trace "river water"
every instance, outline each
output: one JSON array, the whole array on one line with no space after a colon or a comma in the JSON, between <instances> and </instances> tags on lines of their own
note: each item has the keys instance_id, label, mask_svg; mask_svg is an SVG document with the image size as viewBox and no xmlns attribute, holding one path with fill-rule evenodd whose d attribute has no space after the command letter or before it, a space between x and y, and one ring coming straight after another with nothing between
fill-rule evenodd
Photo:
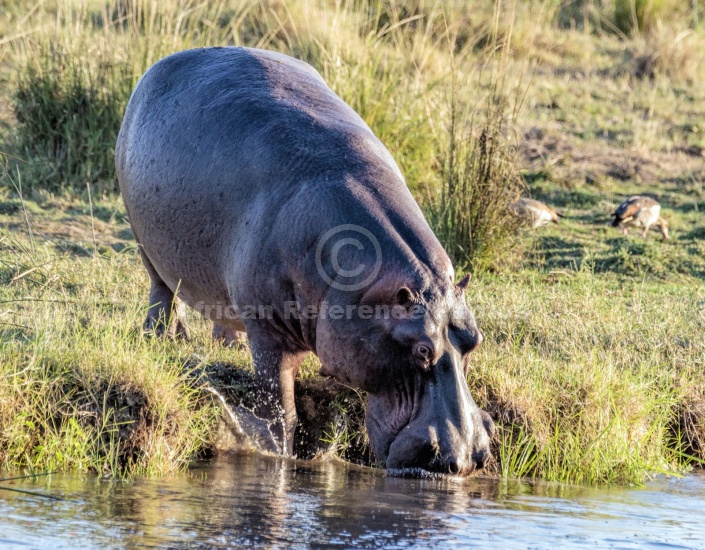
<instances>
[{"instance_id":1,"label":"river water","mask_svg":"<svg viewBox=\"0 0 705 550\"><path fill-rule=\"evenodd\" d=\"M405 479L388 477L382 472L331 462L305 462L251 455L234 455L195 467L186 475L171 478L118 481L89 476L65 475L0 483L0 487L8 487L63 499L53 500L32 494L0 490L0 545L4 548L227 548L249 546L276 548L334 547L347 548L469 547L522 548L547 548L581 546L628 548L705 548L705 475L697 473L681 478L659 478L641 487L585 487L533 481L500 480L486 476L467 479Z\"/></svg>"}]
</instances>

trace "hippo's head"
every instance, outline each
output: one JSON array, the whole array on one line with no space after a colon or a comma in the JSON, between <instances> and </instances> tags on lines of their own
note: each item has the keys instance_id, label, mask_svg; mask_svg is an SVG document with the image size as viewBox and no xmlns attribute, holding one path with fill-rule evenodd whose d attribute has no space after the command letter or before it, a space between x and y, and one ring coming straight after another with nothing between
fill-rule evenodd
<instances>
[{"instance_id":1,"label":"hippo's head","mask_svg":"<svg viewBox=\"0 0 705 550\"><path fill-rule=\"evenodd\" d=\"M322 373L368 392L366 423L372 449L376 457L390 469L406 470L418 468L435 472L463 474L484 466L490 456L490 438L495 428L489 415L476 406L469 392L466 380L469 364L469 353L482 342L482 336L465 302L464 293L468 278L455 285L451 279L431 284L402 280L398 276L381 279L357 297L356 309L345 320L329 318L318 322L317 351L323 365Z\"/></svg>"}]
</instances>

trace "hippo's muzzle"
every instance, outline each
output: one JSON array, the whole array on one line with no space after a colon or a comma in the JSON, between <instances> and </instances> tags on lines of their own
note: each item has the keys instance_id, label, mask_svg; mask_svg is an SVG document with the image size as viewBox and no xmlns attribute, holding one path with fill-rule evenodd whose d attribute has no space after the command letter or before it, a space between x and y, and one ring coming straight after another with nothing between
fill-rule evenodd
<instances>
[{"instance_id":1,"label":"hippo's muzzle","mask_svg":"<svg viewBox=\"0 0 705 550\"><path fill-rule=\"evenodd\" d=\"M411 425L407 428L411 433L402 432L398 438L391 445L386 464L392 472L397 471L403 473L407 470L418 469L439 473L457 475L464 475L483 468L491 457L490 440L494 432L494 423L485 411L477 409L472 413L473 434L462 436L453 429L439 436L439 431L430 425L427 430L415 429Z\"/></svg>"},{"instance_id":2,"label":"hippo's muzzle","mask_svg":"<svg viewBox=\"0 0 705 550\"><path fill-rule=\"evenodd\" d=\"M417 413L405 427L401 429L388 447L386 466L390 471L403 474L417 469L445 474L464 475L484 467L491 457L490 442L495 430L493 422L488 414L477 407L469 392L462 367L446 355L433 367L433 371L421 385Z\"/></svg>"}]
</instances>

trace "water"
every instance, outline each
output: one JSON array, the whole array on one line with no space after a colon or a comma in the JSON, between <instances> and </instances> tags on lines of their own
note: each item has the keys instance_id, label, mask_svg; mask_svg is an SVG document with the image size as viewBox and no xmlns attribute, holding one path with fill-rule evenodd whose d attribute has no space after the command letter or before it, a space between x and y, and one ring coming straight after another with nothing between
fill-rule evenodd
<instances>
[{"instance_id":1,"label":"water","mask_svg":"<svg viewBox=\"0 0 705 550\"><path fill-rule=\"evenodd\" d=\"M332 462L304 462L250 455L236 455L197 467L187 475L174 478L128 482L104 480L92 476L54 475L50 479L4 482L0 485L65 498L59 502L16 492L0 491L0 546L23 548L174 548L279 547L405 548L414 546L440 548L471 546L506 548L538 548L578 546L680 548L705 548L705 474L693 474L683 478L661 478L638 488L590 488L538 482L504 481L486 477L466 479L405 479L386 477L383 473Z\"/></svg>"}]
</instances>

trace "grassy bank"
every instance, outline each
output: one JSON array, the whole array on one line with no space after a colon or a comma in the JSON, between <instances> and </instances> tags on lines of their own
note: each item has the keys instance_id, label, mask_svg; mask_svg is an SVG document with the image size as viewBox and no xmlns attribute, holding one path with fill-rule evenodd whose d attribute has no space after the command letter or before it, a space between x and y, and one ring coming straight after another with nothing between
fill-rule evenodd
<instances>
[{"instance_id":1,"label":"grassy bank","mask_svg":"<svg viewBox=\"0 0 705 550\"><path fill-rule=\"evenodd\" d=\"M537 475L551 479L594 482L637 482L653 471L676 471L705 458L705 273L704 166L705 67L699 55L705 41L696 10L664 1L629 21L622 1L524 2L487 6L487 2L289 2L83 1L43 2L33 6L7 0L1 3L0 134L4 156L0 187L0 467L6 469L70 469L132 475L175 472L215 445L220 408L203 386L212 383L234 399L245 399L252 369L248 356L211 345L207 323L191 316L192 342L164 341L139 337L148 288L116 190L111 163L116 127L135 81L152 62L173 51L205 45L243 44L279 50L312 62L336 91L361 114L396 157L413 192L458 265L476 272L467 298L487 339L474 358L469 383L479 405L491 411L499 427L493 468L504 476ZM313 360L302 373L299 407L307 439L298 443L301 455L313 450L367 459L360 417L365 397L321 387ZM660 199L673 239L623 237L608 225L610 212L625 196L644 192ZM516 230L492 200L521 192L552 204L564 215L560 225L532 233ZM478 144L483 132L496 146L489 155Z\"/></svg>"},{"instance_id":2,"label":"grassy bank","mask_svg":"<svg viewBox=\"0 0 705 550\"><path fill-rule=\"evenodd\" d=\"M73 469L132 474L173 472L214 446L219 408L202 386L209 382L229 397L246 402L252 367L248 355L212 344L209 325L193 315L188 321L195 337L190 342L143 338L138 331L146 305L148 281L135 251L121 206L116 202L94 204L94 218L87 203L37 202L0 201L0 246L2 250L0 338L2 359L0 464L6 469ZM493 467L505 476L539 475L549 479L584 481L639 481L648 472L676 470L691 462L689 456L705 458L705 424L698 414L705 406L705 343L702 311L705 289L696 278L674 274L666 280L595 272L587 261L579 270L524 270L518 273L475 277L468 298L486 338L474 359L468 380L478 404L490 411L500 428L495 450L498 460ZM358 461L367 457L360 435L364 396L319 389L316 360L309 361L302 373L301 433L314 435L299 444L299 455L330 451Z\"/></svg>"}]
</instances>

